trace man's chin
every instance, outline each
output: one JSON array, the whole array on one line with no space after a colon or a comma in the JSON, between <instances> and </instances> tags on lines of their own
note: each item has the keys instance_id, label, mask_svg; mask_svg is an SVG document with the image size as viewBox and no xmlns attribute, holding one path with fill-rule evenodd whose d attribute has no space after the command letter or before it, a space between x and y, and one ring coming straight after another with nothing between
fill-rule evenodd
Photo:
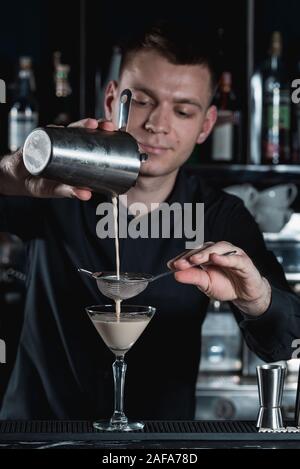
<instances>
[{"instance_id":1,"label":"man's chin","mask_svg":"<svg viewBox=\"0 0 300 469\"><path fill-rule=\"evenodd\" d=\"M179 168L175 168L171 167L171 168L160 166L162 165L150 165L146 166L146 163L142 163L140 168L139 177L160 177L165 176L177 170Z\"/></svg>"}]
</instances>

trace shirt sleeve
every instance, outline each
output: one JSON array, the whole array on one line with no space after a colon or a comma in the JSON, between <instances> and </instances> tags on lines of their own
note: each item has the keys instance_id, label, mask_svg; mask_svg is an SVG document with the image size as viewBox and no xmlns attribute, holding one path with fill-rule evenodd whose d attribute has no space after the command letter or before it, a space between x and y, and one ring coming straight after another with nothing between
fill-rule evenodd
<instances>
[{"instance_id":1,"label":"shirt sleeve","mask_svg":"<svg viewBox=\"0 0 300 469\"><path fill-rule=\"evenodd\" d=\"M291 359L294 350L293 341L300 338L300 298L290 289L282 267L273 253L267 249L262 235L257 224L242 202L238 202L233 209L230 221L227 225L227 233L226 240L240 247L246 252L262 275L268 280L271 286L271 302L266 312L257 317L251 317L245 314L229 301L229 303L249 348L266 362Z\"/></svg>"},{"instance_id":2,"label":"shirt sleeve","mask_svg":"<svg viewBox=\"0 0 300 469\"><path fill-rule=\"evenodd\" d=\"M0 231L17 235L21 240L28 241L35 238L39 238L43 237L44 229L44 219L47 207L47 199L34 198L28 197L6 196L0 196Z\"/></svg>"}]
</instances>

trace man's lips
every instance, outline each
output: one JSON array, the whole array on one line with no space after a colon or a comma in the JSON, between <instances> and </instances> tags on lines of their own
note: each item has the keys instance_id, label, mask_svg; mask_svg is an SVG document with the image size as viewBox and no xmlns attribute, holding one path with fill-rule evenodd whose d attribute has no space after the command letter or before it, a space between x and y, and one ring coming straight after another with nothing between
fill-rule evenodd
<instances>
[{"instance_id":1,"label":"man's lips","mask_svg":"<svg viewBox=\"0 0 300 469\"><path fill-rule=\"evenodd\" d=\"M139 142L138 143L141 150L142 151L146 153L159 155L163 153L169 149L169 147L155 146L149 145Z\"/></svg>"}]
</instances>

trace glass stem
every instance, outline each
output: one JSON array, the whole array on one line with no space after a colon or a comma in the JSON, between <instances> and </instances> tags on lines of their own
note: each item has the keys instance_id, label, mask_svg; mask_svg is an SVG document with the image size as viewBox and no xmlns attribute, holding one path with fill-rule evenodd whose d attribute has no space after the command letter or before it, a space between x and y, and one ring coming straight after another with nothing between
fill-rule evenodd
<instances>
[{"instance_id":1,"label":"glass stem","mask_svg":"<svg viewBox=\"0 0 300 469\"><path fill-rule=\"evenodd\" d=\"M116 359L112 366L113 367L114 385L114 412L111 418L111 424L123 424L129 422L123 411L124 395L124 389L125 377L127 365L124 360L124 355L121 356L116 356Z\"/></svg>"}]
</instances>

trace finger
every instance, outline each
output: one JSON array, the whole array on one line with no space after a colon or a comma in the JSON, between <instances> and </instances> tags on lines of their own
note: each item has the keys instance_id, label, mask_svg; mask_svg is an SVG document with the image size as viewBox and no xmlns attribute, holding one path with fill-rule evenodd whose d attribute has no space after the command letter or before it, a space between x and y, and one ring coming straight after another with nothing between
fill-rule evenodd
<instances>
[{"instance_id":1,"label":"finger","mask_svg":"<svg viewBox=\"0 0 300 469\"><path fill-rule=\"evenodd\" d=\"M48 197L61 198L74 198L75 196L74 189L73 187L66 184L58 184L54 186L51 194L46 195L44 195Z\"/></svg>"},{"instance_id":2,"label":"finger","mask_svg":"<svg viewBox=\"0 0 300 469\"><path fill-rule=\"evenodd\" d=\"M91 191L74 187L69 185L60 183L42 178L33 176L31 176L25 179L25 187L29 194L35 197L48 198L73 198L75 197L85 201L91 199Z\"/></svg>"},{"instance_id":3,"label":"finger","mask_svg":"<svg viewBox=\"0 0 300 469\"><path fill-rule=\"evenodd\" d=\"M98 123L98 128L102 130L111 131L112 131L116 130L114 125L113 122L105 120L99 120Z\"/></svg>"},{"instance_id":4,"label":"finger","mask_svg":"<svg viewBox=\"0 0 300 469\"><path fill-rule=\"evenodd\" d=\"M87 119L80 120L76 122L69 124L68 127L72 127L87 128L94 129L98 128L98 123L97 119L89 118L85 118Z\"/></svg>"},{"instance_id":5,"label":"finger","mask_svg":"<svg viewBox=\"0 0 300 469\"><path fill-rule=\"evenodd\" d=\"M80 200L85 201L91 200L90 199L92 196L92 192L88 189L77 188L73 188L74 196Z\"/></svg>"},{"instance_id":6,"label":"finger","mask_svg":"<svg viewBox=\"0 0 300 469\"><path fill-rule=\"evenodd\" d=\"M5 169L8 171L8 174L15 174L15 176L19 179L23 179L29 175L30 174L26 168L24 164L23 155L23 147L19 149L13 154L8 157L7 162Z\"/></svg>"},{"instance_id":7,"label":"finger","mask_svg":"<svg viewBox=\"0 0 300 469\"><path fill-rule=\"evenodd\" d=\"M75 187L74 188L74 189L78 189L91 192L93 191L88 187L77 186Z\"/></svg>"},{"instance_id":8,"label":"finger","mask_svg":"<svg viewBox=\"0 0 300 469\"><path fill-rule=\"evenodd\" d=\"M59 184L53 188L53 195L51 195L55 198L78 198L79 200L86 201L90 199L92 195L91 191L87 189L88 190L78 188L64 184Z\"/></svg>"},{"instance_id":9,"label":"finger","mask_svg":"<svg viewBox=\"0 0 300 469\"><path fill-rule=\"evenodd\" d=\"M242 253L228 256L223 256L216 253L212 253L209 258L211 265L213 265L237 271L247 274L249 272L249 268L253 265L249 257Z\"/></svg>"},{"instance_id":10,"label":"finger","mask_svg":"<svg viewBox=\"0 0 300 469\"><path fill-rule=\"evenodd\" d=\"M184 252L179 254L179 255L174 258L173 258L168 261L167 262L167 267L171 270L175 269L175 265L176 261L180 259L184 259L187 254L188 251L184 251Z\"/></svg>"},{"instance_id":11,"label":"finger","mask_svg":"<svg viewBox=\"0 0 300 469\"><path fill-rule=\"evenodd\" d=\"M169 269L173 269L174 267L175 262L180 259L184 260L187 259L194 254L195 254L205 249L209 246L211 246L215 244L214 242L206 242L196 247L198 248L190 249L186 250L182 252L175 257L171 259L167 262L167 266ZM182 263L182 265L187 265L191 266L189 262L185 263Z\"/></svg>"},{"instance_id":12,"label":"finger","mask_svg":"<svg viewBox=\"0 0 300 469\"><path fill-rule=\"evenodd\" d=\"M66 184L58 183L55 181L48 180L40 177L30 176L25 181L25 186L27 190L31 195L35 197L48 198L65 198L63 197L71 198L75 196L73 191L73 187Z\"/></svg>"},{"instance_id":13,"label":"finger","mask_svg":"<svg viewBox=\"0 0 300 469\"><path fill-rule=\"evenodd\" d=\"M194 285L198 287L201 291L205 292L209 291L210 287L210 279L208 275L205 271L200 270L196 268L189 268L189 269L177 272L174 274L175 278L177 281L182 283Z\"/></svg>"},{"instance_id":14,"label":"finger","mask_svg":"<svg viewBox=\"0 0 300 469\"><path fill-rule=\"evenodd\" d=\"M196 263L194 263L190 262L187 258L180 258L172 263L169 268L172 270L185 270L191 268L192 265Z\"/></svg>"},{"instance_id":15,"label":"finger","mask_svg":"<svg viewBox=\"0 0 300 469\"><path fill-rule=\"evenodd\" d=\"M208 262L211 254L216 253L221 255L230 250L235 250L238 254L240 250L236 247L230 243L226 242L219 242L210 247L207 248L198 253L193 254L189 257L185 259L191 264L200 264Z\"/></svg>"}]
</instances>

